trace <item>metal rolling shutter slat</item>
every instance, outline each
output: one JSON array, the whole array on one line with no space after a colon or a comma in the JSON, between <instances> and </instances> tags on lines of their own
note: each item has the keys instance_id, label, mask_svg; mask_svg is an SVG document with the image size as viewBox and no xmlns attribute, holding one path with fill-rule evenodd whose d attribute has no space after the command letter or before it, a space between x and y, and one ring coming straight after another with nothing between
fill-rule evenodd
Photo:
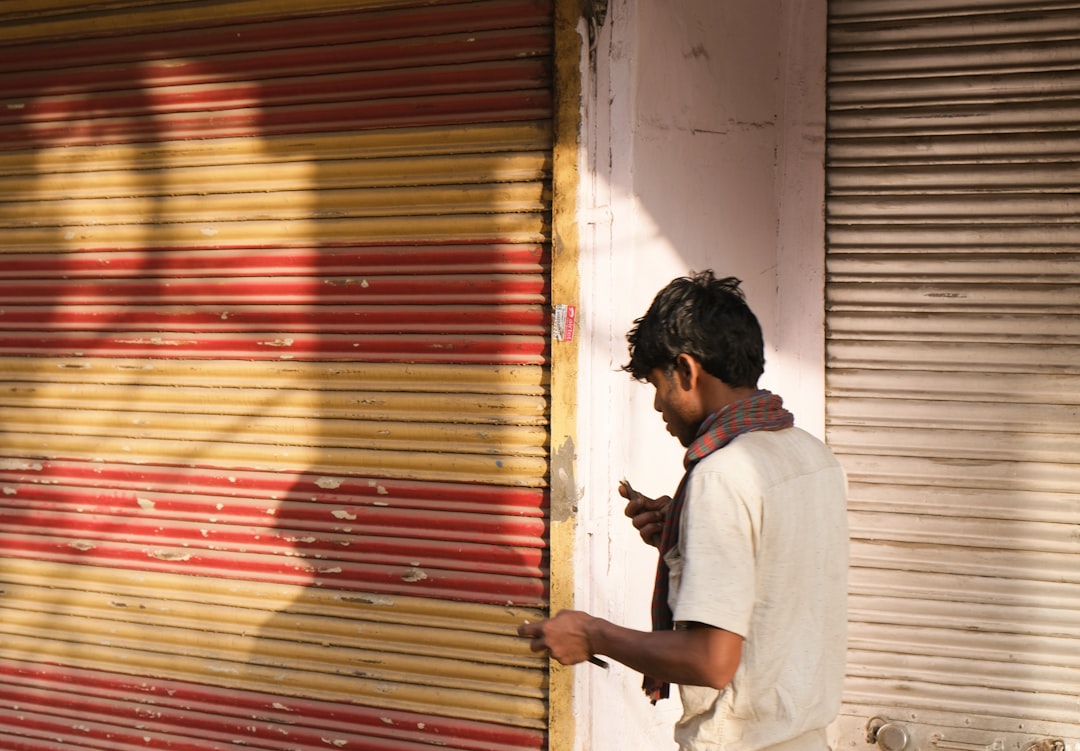
<instances>
[{"instance_id":1,"label":"metal rolling shutter slat","mask_svg":"<svg viewBox=\"0 0 1080 751\"><path fill-rule=\"evenodd\" d=\"M103 2L74 4L69 0L8 0L0 16L1 40L48 39L81 40L91 33L105 38L118 34L134 34L167 30L199 21L210 28L239 21L262 22L281 15L290 16L281 5L268 9L264 0L224 0L207 5L196 0L177 0L163 6L160 0L115 0ZM365 11L377 14L385 10L408 9L416 5L415 0L314 0L301 8L303 13L326 14L337 12ZM434 11L429 17L436 26L443 21L438 6L454 6L461 0L429 0L423 5ZM475 6L476 13L484 13L484 6ZM543 8L544 2L531 4ZM300 15L301 11L296 11L291 15Z\"/></svg>"}]
</instances>

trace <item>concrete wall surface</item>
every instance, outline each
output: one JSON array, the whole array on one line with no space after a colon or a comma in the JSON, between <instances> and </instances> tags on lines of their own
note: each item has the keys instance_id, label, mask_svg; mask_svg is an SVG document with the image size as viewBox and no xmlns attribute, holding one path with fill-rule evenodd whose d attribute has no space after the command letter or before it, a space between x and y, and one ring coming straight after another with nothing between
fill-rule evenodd
<instances>
[{"instance_id":1,"label":"concrete wall surface","mask_svg":"<svg viewBox=\"0 0 1080 751\"><path fill-rule=\"evenodd\" d=\"M581 237L580 362L577 474L580 492L574 596L578 607L630 627L646 629L656 554L642 543L624 515L615 484L624 477L648 495L672 494L681 474L682 450L652 408L652 387L634 382L619 368L627 361L625 334L659 288L675 277L706 268L739 278L766 334L767 364L762 386L781 394L801 427L821 436L824 422L824 223L824 126L825 0L612 0L589 61L583 62L585 95L580 222ZM575 669L575 748L585 751L653 751L675 748L670 730L679 712L677 697L651 707L640 690L640 675L615 664L608 672L585 664Z\"/></svg>"}]
</instances>

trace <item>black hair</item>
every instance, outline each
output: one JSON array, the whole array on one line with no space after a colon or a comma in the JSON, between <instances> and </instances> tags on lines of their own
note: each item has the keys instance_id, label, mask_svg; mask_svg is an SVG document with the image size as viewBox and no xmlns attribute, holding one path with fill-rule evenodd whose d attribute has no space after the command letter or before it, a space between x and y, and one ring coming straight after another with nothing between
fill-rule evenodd
<instances>
[{"instance_id":1,"label":"black hair","mask_svg":"<svg viewBox=\"0 0 1080 751\"><path fill-rule=\"evenodd\" d=\"M645 315L637 319L627 336L631 361L622 368L638 380L645 380L655 368L670 370L680 354L688 354L698 360L706 372L732 387L755 387L764 367L764 346L760 324L746 302L739 278L716 279L711 269L675 279L657 294Z\"/></svg>"}]
</instances>

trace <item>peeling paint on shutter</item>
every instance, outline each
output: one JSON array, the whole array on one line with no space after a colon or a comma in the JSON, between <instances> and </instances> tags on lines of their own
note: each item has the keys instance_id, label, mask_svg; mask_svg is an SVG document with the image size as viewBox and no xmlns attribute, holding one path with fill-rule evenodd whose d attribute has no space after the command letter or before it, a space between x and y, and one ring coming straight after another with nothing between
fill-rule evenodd
<instances>
[{"instance_id":1,"label":"peeling paint on shutter","mask_svg":"<svg viewBox=\"0 0 1080 751\"><path fill-rule=\"evenodd\" d=\"M519 622L542 615L548 602L547 519L553 9L547 0L228 2L8 0L0 11L0 457L0 726L5 751L68 749L362 749L374 751L541 749L547 744L547 662L514 633Z\"/></svg>"},{"instance_id":2,"label":"peeling paint on shutter","mask_svg":"<svg viewBox=\"0 0 1080 751\"><path fill-rule=\"evenodd\" d=\"M827 199L828 439L850 473L853 546L850 649L846 701L836 734L839 748L990 750L1080 749L1080 368L1080 136L1080 3L995 1L963 4L913 0L833 0L830 4Z\"/></svg>"}]
</instances>

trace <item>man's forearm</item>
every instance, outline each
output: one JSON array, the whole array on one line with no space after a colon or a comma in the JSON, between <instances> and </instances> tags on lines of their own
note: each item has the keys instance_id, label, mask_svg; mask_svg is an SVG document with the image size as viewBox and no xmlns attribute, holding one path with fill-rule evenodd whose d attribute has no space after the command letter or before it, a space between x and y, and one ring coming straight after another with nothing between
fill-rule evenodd
<instances>
[{"instance_id":1,"label":"man's forearm","mask_svg":"<svg viewBox=\"0 0 1080 751\"><path fill-rule=\"evenodd\" d=\"M605 655L635 670L659 680L682 685L709 686L718 690L726 687L733 677L741 659L742 638L736 634L705 625L699 625L671 631L647 632L622 627L600 618L593 618L587 627L588 641L593 652Z\"/></svg>"}]
</instances>

